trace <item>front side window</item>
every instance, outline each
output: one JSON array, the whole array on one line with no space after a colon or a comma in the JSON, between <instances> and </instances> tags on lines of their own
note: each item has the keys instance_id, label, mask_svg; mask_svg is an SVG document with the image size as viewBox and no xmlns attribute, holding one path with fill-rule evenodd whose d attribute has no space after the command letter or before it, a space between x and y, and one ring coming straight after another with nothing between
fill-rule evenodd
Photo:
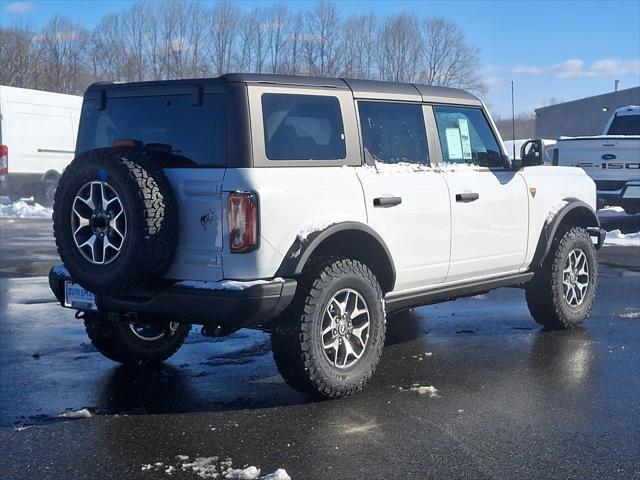
<instances>
[{"instance_id":1,"label":"front side window","mask_svg":"<svg viewBox=\"0 0 640 480\"><path fill-rule=\"evenodd\" d=\"M380 102L359 102L358 105L365 158L369 160L392 164L405 162L429 165L427 140L423 114L421 105L411 104Z\"/></svg>"},{"instance_id":2,"label":"front side window","mask_svg":"<svg viewBox=\"0 0 640 480\"><path fill-rule=\"evenodd\" d=\"M498 167L503 165L501 150L484 114L480 109L464 107L448 107L434 106L434 112L444 161L448 163L461 164L471 164L489 167Z\"/></svg>"},{"instance_id":3,"label":"front side window","mask_svg":"<svg viewBox=\"0 0 640 480\"><path fill-rule=\"evenodd\" d=\"M338 98L330 96L287 94L262 94L262 100L263 126L264 130L266 157L270 160L337 160L346 158L346 150L344 130L341 111Z\"/></svg>"}]
</instances>

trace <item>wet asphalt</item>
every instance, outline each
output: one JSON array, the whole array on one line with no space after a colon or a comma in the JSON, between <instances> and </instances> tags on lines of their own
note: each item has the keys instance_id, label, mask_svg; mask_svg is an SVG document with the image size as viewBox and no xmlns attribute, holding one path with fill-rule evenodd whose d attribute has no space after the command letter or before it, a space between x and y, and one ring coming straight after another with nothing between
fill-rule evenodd
<instances>
[{"instance_id":1,"label":"wet asphalt","mask_svg":"<svg viewBox=\"0 0 640 480\"><path fill-rule=\"evenodd\" d=\"M349 399L314 403L287 386L278 374L271 355L268 334L246 329L224 339L203 338L194 328L185 346L162 367L141 370L122 367L100 356L87 340L81 322L55 302L43 275L56 258L47 220L0 220L0 479L176 479L200 477L182 469L176 456L229 458L237 468L253 464L267 473L284 467L293 480L446 478L485 479L565 478L640 479L640 249L631 247L604 247L599 253L601 266L598 293L592 314L583 327L570 331L543 331L529 316L521 289L500 289L484 295L414 310L389 318L386 348L377 372L364 391ZM59 417L60 413L87 408L93 417L74 420ZM610 227L640 230L640 215ZM412 386L435 386L436 396L411 391ZM170 475L164 471L169 466L178 467ZM162 462L145 471L142 466Z\"/></svg>"}]
</instances>

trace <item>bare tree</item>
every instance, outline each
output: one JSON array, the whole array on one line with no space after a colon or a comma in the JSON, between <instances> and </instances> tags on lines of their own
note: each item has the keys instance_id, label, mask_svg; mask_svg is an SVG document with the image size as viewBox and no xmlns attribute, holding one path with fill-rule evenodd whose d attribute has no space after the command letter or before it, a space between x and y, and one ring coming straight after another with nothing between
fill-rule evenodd
<instances>
[{"instance_id":1,"label":"bare tree","mask_svg":"<svg viewBox=\"0 0 640 480\"><path fill-rule=\"evenodd\" d=\"M37 75L40 70L36 67L39 65L38 52L34 47L34 40L35 34L29 27L17 25L9 28L0 28L0 84L5 85L32 88L36 88Z\"/></svg>"},{"instance_id":2,"label":"bare tree","mask_svg":"<svg viewBox=\"0 0 640 480\"><path fill-rule=\"evenodd\" d=\"M40 34L35 37L36 42L40 57L40 63L43 73L39 82L41 87L47 90L59 92L81 92L83 83L87 81L84 65L88 34L81 26L56 15L44 26Z\"/></svg>"},{"instance_id":3,"label":"bare tree","mask_svg":"<svg viewBox=\"0 0 640 480\"><path fill-rule=\"evenodd\" d=\"M340 19L335 5L322 0L320 0L310 12L306 15L307 25L307 34L305 43L306 57L309 73L322 76L336 76L339 70L340 54Z\"/></svg>"},{"instance_id":4,"label":"bare tree","mask_svg":"<svg viewBox=\"0 0 640 480\"><path fill-rule=\"evenodd\" d=\"M380 39L378 64L381 78L385 80L400 82L407 82L414 81L417 76L418 66L420 55L420 46L418 40L420 31L418 22L414 16L407 13L402 13L389 16L384 22L379 35Z\"/></svg>"},{"instance_id":5,"label":"bare tree","mask_svg":"<svg viewBox=\"0 0 640 480\"><path fill-rule=\"evenodd\" d=\"M299 12L293 16L290 23L290 30L286 38L286 59L284 62L284 72L291 74L298 74L302 72L302 68L303 52L305 36L304 16L303 12Z\"/></svg>"},{"instance_id":6,"label":"bare tree","mask_svg":"<svg viewBox=\"0 0 640 480\"><path fill-rule=\"evenodd\" d=\"M393 14L377 19L373 13L354 14L342 19L335 3L319 0L311 9L292 12L284 4L278 3L244 12L233 0L218 0L212 5L201 0L139 0L123 12L106 15L90 33L66 18L55 17L38 32L18 25L0 28L0 81L4 84L79 93L93 80L137 81L218 75L231 71L263 72L352 77L423 83L463 88L481 94L487 90L479 74L480 58L478 49L466 41L463 32L455 23L438 17L420 18L412 13Z\"/></svg>"},{"instance_id":7,"label":"bare tree","mask_svg":"<svg viewBox=\"0 0 640 480\"><path fill-rule=\"evenodd\" d=\"M284 57L288 32L290 27L291 19L286 5L278 3L273 5L268 11L266 29L268 33L268 48L271 65L270 66L272 73L281 73L284 69Z\"/></svg>"},{"instance_id":8,"label":"bare tree","mask_svg":"<svg viewBox=\"0 0 640 480\"><path fill-rule=\"evenodd\" d=\"M420 81L430 85L456 87L471 90L478 94L486 93L486 86L482 81L478 73L480 68L479 53L477 47L466 44L464 32L454 23L440 17L426 18L422 24L420 35L422 47L422 54L423 68L420 75Z\"/></svg>"},{"instance_id":9,"label":"bare tree","mask_svg":"<svg viewBox=\"0 0 640 480\"><path fill-rule=\"evenodd\" d=\"M349 16L344 22L342 27L343 57L342 73L347 77L368 79L373 77L374 56L375 48L377 42L376 35L376 18L374 13L367 14L357 14Z\"/></svg>"},{"instance_id":10,"label":"bare tree","mask_svg":"<svg viewBox=\"0 0 640 480\"><path fill-rule=\"evenodd\" d=\"M212 70L217 74L223 74L230 70L232 56L238 27L241 17L241 12L230 0L220 0L213 8L210 15L210 59L212 63Z\"/></svg>"}]
</instances>

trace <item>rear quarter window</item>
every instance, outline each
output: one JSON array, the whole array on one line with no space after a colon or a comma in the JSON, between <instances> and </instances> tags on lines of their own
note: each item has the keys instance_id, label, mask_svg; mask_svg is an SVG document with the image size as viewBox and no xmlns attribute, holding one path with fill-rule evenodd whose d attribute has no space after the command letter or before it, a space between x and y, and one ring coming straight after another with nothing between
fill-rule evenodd
<instances>
[{"instance_id":1,"label":"rear quarter window","mask_svg":"<svg viewBox=\"0 0 640 480\"><path fill-rule=\"evenodd\" d=\"M261 96L266 155L269 160L340 160L346 157L345 137L341 111L338 98L330 96L287 94L265 94Z\"/></svg>"},{"instance_id":2,"label":"rear quarter window","mask_svg":"<svg viewBox=\"0 0 640 480\"><path fill-rule=\"evenodd\" d=\"M97 148L113 146L117 140L133 140L138 142L149 151L165 153L155 158L161 158L164 167L209 166L223 168L226 164L226 134L227 130L226 97L221 94L205 94L201 105L193 105L192 95L168 95L115 98L108 98L105 110L99 110L95 101L84 101L77 144L77 153Z\"/></svg>"}]
</instances>

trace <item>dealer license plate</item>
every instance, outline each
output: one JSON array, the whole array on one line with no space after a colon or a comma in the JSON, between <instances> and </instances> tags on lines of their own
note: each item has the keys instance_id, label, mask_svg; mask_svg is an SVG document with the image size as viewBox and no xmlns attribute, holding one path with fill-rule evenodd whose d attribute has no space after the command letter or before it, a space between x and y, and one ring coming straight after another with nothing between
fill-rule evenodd
<instances>
[{"instance_id":1,"label":"dealer license plate","mask_svg":"<svg viewBox=\"0 0 640 480\"><path fill-rule=\"evenodd\" d=\"M86 310L97 310L94 293L88 291L79 285L69 281L65 281L65 299L64 306L72 308Z\"/></svg>"}]
</instances>

